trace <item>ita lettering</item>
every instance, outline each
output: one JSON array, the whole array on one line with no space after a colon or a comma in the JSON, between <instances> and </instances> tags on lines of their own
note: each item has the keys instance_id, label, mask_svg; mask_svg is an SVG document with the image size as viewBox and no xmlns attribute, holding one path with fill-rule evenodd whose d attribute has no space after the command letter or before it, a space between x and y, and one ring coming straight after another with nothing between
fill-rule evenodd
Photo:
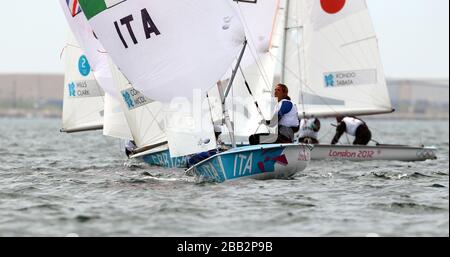
<instances>
[{"instance_id":1,"label":"ita lettering","mask_svg":"<svg viewBox=\"0 0 450 257\"><path fill-rule=\"evenodd\" d=\"M143 31L145 36L145 40L152 38L152 35L157 36L161 34L158 28L151 17L147 9L142 9L140 13L141 18L141 22L137 21L133 15L129 15L119 20L114 22L115 29L122 43L125 48L129 48L131 43L135 45L139 44L140 39L136 37L135 28L142 26ZM129 37L125 37L127 32Z\"/></svg>"}]
</instances>

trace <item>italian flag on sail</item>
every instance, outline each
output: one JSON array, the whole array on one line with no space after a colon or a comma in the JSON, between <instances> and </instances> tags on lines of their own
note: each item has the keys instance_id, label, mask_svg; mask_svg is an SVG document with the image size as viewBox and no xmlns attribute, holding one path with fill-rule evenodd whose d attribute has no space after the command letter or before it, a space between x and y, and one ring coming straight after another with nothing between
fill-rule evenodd
<instances>
[{"instance_id":1,"label":"italian flag on sail","mask_svg":"<svg viewBox=\"0 0 450 257\"><path fill-rule=\"evenodd\" d=\"M78 0L88 20L89 20L97 15L102 12L121 3L127 1L125 0Z\"/></svg>"}]
</instances>

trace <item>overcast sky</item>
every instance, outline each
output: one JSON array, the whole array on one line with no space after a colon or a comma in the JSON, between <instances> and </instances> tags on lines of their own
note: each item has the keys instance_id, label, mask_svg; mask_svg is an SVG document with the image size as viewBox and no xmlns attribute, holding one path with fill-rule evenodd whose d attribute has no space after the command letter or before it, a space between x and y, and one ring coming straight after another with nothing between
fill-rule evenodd
<instances>
[{"instance_id":1,"label":"overcast sky","mask_svg":"<svg viewBox=\"0 0 450 257\"><path fill-rule=\"evenodd\" d=\"M449 78L449 0L367 0L377 34L379 38L382 58L387 76L393 78ZM0 10L0 32L2 33L0 41L0 73L63 73L63 65L59 58L68 32L68 28L58 1L54 0L34 1L12 1L0 0L2 2Z\"/></svg>"}]
</instances>

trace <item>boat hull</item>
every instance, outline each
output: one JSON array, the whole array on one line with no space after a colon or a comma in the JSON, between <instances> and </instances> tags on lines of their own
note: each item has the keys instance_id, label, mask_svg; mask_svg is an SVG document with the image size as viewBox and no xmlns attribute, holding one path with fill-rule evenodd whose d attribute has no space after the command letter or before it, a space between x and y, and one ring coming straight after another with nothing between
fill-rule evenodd
<instances>
[{"instance_id":1,"label":"boat hull","mask_svg":"<svg viewBox=\"0 0 450 257\"><path fill-rule=\"evenodd\" d=\"M155 166L165 168L187 168L187 164L188 158L187 156L172 158L170 154L169 150L162 150L147 154L141 157L144 162L152 166Z\"/></svg>"},{"instance_id":2,"label":"boat hull","mask_svg":"<svg viewBox=\"0 0 450 257\"><path fill-rule=\"evenodd\" d=\"M437 159L436 155L437 149L432 147L421 147L399 146L391 145L369 146L339 145L315 145L311 153L311 161L330 160L361 161L372 161L376 160L397 161L423 161Z\"/></svg>"},{"instance_id":3,"label":"boat hull","mask_svg":"<svg viewBox=\"0 0 450 257\"><path fill-rule=\"evenodd\" d=\"M214 156L196 165L188 170L185 174L197 177L202 181L208 181L221 183L227 181L245 178L250 178L262 180L275 179L284 179L289 178L302 171L306 168L311 158L311 146L295 144L288 144L284 145L269 145L249 146L237 148Z\"/></svg>"}]
</instances>

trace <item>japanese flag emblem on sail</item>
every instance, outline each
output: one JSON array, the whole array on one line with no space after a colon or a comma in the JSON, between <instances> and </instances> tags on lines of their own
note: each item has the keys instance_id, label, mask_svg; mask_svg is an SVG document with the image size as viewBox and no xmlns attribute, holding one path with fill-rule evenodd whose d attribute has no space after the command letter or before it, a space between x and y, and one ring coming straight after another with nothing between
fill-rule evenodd
<instances>
[{"instance_id":1,"label":"japanese flag emblem on sail","mask_svg":"<svg viewBox=\"0 0 450 257\"><path fill-rule=\"evenodd\" d=\"M310 18L315 30L319 30L343 19L367 9L367 6L365 0L314 0L314 1Z\"/></svg>"},{"instance_id":2,"label":"japanese flag emblem on sail","mask_svg":"<svg viewBox=\"0 0 450 257\"><path fill-rule=\"evenodd\" d=\"M72 17L74 17L78 14L82 12L81 7L78 2L78 0L66 0L66 2L69 8L70 12L72 15Z\"/></svg>"}]
</instances>

